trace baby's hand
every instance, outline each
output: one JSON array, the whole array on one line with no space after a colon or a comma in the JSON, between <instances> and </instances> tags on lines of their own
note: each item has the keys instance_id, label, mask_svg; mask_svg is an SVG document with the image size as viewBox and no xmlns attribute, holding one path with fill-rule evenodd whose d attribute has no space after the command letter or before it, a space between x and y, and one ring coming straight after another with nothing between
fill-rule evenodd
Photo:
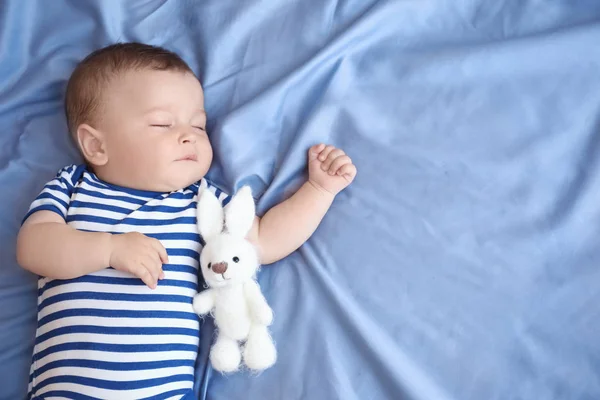
<instances>
[{"instance_id":1,"label":"baby's hand","mask_svg":"<svg viewBox=\"0 0 600 400\"><path fill-rule=\"evenodd\" d=\"M111 240L110 266L118 270L128 272L140 278L146 285L152 289L156 288L158 279L164 279L164 274L162 267L163 263L168 263L168 256L165 249L159 240L149 237L137 232L129 232L131 233L117 234L112 235Z\"/></svg>"},{"instance_id":2,"label":"baby's hand","mask_svg":"<svg viewBox=\"0 0 600 400\"><path fill-rule=\"evenodd\" d=\"M356 175L357 170L350 158L341 150L330 145L320 144L310 148L308 158L309 166L309 181L314 185L334 195L336 195L353 181Z\"/></svg>"}]
</instances>

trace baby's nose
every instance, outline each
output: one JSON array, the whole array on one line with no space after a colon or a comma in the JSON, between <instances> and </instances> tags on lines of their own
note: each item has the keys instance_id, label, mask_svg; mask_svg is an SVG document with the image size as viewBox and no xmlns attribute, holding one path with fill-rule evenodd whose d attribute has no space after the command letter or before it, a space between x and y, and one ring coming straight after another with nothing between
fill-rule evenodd
<instances>
[{"instance_id":1,"label":"baby's nose","mask_svg":"<svg viewBox=\"0 0 600 400\"><path fill-rule=\"evenodd\" d=\"M221 263L217 263L213 264L212 268L214 272L218 274L222 274L227 271L228 265L226 262L219 262Z\"/></svg>"},{"instance_id":2,"label":"baby's nose","mask_svg":"<svg viewBox=\"0 0 600 400\"><path fill-rule=\"evenodd\" d=\"M181 130L179 139L180 143L192 143L192 144L196 142L196 138L194 133L193 132L188 130L185 131Z\"/></svg>"},{"instance_id":3,"label":"baby's nose","mask_svg":"<svg viewBox=\"0 0 600 400\"><path fill-rule=\"evenodd\" d=\"M194 137L190 135L183 135L181 139L181 143L190 143L194 144L196 141Z\"/></svg>"}]
</instances>

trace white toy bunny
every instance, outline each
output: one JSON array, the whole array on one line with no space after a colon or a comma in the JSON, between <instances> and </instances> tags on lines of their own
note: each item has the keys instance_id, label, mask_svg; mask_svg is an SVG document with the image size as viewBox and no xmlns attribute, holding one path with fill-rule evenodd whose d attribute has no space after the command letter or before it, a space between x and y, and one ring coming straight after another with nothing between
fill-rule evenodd
<instances>
[{"instance_id":1,"label":"white toy bunny","mask_svg":"<svg viewBox=\"0 0 600 400\"><path fill-rule=\"evenodd\" d=\"M200 257L200 267L205 280L209 287L195 296L192 306L198 315L213 314L218 333L216 340L210 351L210 359L213 367L222 372L232 372L237 370L241 362L240 342L245 341L243 360L247 367L255 371L260 371L270 367L275 363L277 356L275 347L267 328L272 322L273 314L262 293L254 277L260 265L256 248L245 238L251 228L255 217L255 207L250 188L246 185L237 192L223 210L220 202L210 190L204 189L199 193L197 215L199 231L206 243Z\"/></svg>"}]
</instances>

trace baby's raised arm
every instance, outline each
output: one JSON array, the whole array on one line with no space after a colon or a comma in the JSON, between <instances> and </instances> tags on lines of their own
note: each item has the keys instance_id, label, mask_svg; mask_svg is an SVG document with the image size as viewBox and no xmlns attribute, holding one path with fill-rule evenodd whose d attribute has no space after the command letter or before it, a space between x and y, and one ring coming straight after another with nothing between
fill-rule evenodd
<instances>
[{"instance_id":1,"label":"baby's raised arm","mask_svg":"<svg viewBox=\"0 0 600 400\"><path fill-rule=\"evenodd\" d=\"M334 147L321 144L310 148L308 156L309 179L297 192L288 199L269 210L261 220L257 218L248 239L257 246L263 264L269 264L283 258L301 246L314 232L330 207L336 195L353 181L356 175L356 168L349 157L341 150Z\"/></svg>"}]
</instances>

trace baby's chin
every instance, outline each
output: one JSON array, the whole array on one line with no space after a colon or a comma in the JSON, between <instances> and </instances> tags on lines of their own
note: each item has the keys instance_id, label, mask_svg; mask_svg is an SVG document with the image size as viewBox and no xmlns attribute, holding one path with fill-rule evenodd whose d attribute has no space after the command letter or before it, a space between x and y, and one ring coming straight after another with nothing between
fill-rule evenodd
<instances>
[{"instance_id":1,"label":"baby's chin","mask_svg":"<svg viewBox=\"0 0 600 400\"><path fill-rule=\"evenodd\" d=\"M175 173L168 174L171 176L166 176L163 185L163 190L158 191L169 192L175 191L186 188L200 181L204 176L206 174L201 171L192 171L190 172L183 172L179 174Z\"/></svg>"},{"instance_id":2,"label":"baby's chin","mask_svg":"<svg viewBox=\"0 0 600 400\"><path fill-rule=\"evenodd\" d=\"M180 190L200 181L205 176L211 164L202 159L197 161L177 161L165 166L160 172L161 176L161 180L164 185L172 191Z\"/></svg>"},{"instance_id":3,"label":"baby's chin","mask_svg":"<svg viewBox=\"0 0 600 400\"><path fill-rule=\"evenodd\" d=\"M144 180L146 182L145 187L135 187L138 189L164 193L172 192L184 189L200 181L205 175L208 168L204 168L197 166L191 166L186 168L176 168L166 171L164 170L160 173L156 173ZM132 185L133 188L136 185Z\"/></svg>"}]
</instances>

